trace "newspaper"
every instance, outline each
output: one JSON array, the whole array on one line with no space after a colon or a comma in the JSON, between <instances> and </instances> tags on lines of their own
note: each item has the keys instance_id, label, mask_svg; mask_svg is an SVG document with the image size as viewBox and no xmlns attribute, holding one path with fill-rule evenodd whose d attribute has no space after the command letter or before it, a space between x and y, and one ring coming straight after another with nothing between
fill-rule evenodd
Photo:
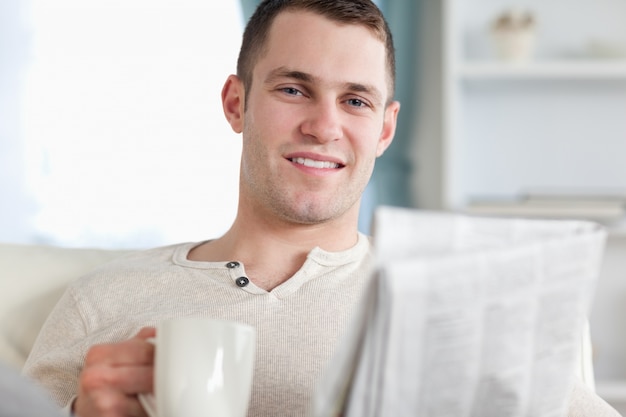
<instances>
[{"instance_id":1,"label":"newspaper","mask_svg":"<svg viewBox=\"0 0 626 417\"><path fill-rule=\"evenodd\" d=\"M310 414L314 417L441 417L445 416L500 417L560 417L566 415L568 396L575 373L584 321L589 312L602 257L606 233L600 225L585 221L482 218L453 214L384 207L375 214L374 239L378 264L363 302L318 387Z\"/></svg>"}]
</instances>

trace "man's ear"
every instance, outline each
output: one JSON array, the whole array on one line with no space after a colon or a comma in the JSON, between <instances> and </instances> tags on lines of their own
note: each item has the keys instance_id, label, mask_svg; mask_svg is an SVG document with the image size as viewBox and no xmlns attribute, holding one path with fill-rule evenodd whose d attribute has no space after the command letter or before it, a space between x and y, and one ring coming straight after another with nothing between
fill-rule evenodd
<instances>
[{"instance_id":1,"label":"man's ear","mask_svg":"<svg viewBox=\"0 0 626 417\"><path fill-rule=\"evenodd\" d=\"M397 122L397 118L400 108L400 103L397 101L393 101L386 107L384 115L383 127L381 133L381 135L378 142L376 155L377 157L381 156L390 145L394 137L396 129Z\"/></svg>"},{"instance_id":2,"label":"man's ear","mask_svg":"<svg viewBox=\"0 0 626 417\"><path fill-rule=\"evenodd\" d=\"M235 133L241 133L243 130L245 101L245 93L243 83L240 78L235 75L230 75L227 79L222 90L221 96L224 114L228 122Z\"/></svg>"}]
</instances>

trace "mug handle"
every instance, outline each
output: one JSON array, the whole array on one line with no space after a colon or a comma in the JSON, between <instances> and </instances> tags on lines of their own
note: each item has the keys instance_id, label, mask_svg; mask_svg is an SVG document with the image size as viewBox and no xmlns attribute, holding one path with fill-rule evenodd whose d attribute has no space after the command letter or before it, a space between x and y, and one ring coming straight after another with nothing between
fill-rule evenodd
<instances>
[{"instance_id":1,"label":"mug handle","mask_svg":"<svg viewBox=\"0 0 626 417\"><path fill-rule=\"evenodd\" d=\"M138 396L139 401L146 412L150 417L158 417L156 406L155 396L151 393L139 393ZM145 340L154 345L156 344L155 338L149 338Z\"/></svg>"},{"instance_id":2,"label":"mug handle","mask_svg":"<svg viewBox=\"0 0 626 417\"><path fill-rule=\"evenodd\" d=\"M154 395L149 393L143 394L141 392L138 396L139 401L146 412L150 417L158 417L156 410L156 405Z\"/></svg>"}]
</instances>

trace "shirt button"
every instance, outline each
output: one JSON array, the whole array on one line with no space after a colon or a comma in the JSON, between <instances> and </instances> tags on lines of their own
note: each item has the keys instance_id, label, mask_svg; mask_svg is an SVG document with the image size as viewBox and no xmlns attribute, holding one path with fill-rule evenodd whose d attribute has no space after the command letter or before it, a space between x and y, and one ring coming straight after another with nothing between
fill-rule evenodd
<instances>
[{"instance_id":1,"label":"shirt button","mask_svg":"<svg viewBox=\"0 0 626 417\"><path fill-rule=\"evenodd\" d=\"M232 269L238 267L240 265L239 262L233 261L229 262L226 265L227 268Z\"/></svg>"},{"instance_id":2,"label":"shirt button","mask_svg":"<svg viewBox=\"0 0 626 417\"><path fill-rule=\"evenodd\" d=\"M236 282L237 286L242 287L244 287L248 285L249 283L249 279L246 277L240 277L236 279Z\"/></svg>"}]
</instances>

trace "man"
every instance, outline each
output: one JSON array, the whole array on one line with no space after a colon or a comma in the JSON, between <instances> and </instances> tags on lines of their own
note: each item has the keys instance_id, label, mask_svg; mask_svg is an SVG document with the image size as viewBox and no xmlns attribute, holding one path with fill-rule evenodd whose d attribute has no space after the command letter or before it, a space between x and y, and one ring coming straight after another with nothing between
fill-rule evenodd
<instances>
[{"instance_id":1,"label":"man","mask_svg":"<svg viewBox=\"0 0 626 417\"><path fill-rule=\"evenodd\" d=\"M238 63L238 75L227 78L221 97L227 122L243 137L238 213L233 225L223 237L199 244L185 244L143 252L108 265L72 284L50 316L26 365L26 373L42 382L61 406L71 407L77 416L144 416L136 394L151 391L153 347L144 340L155 333L150 327L167 318L185 316L215 317L246 322L256 327L258 340L249 416L293 416L306 414L315 384L364 289L372 261L369 240L357 231L360 198L373 170L375 159L385 151L393 139L400 104L393 101L394 71L393 47L389 30L379 10L368 0L274 0L262 2L246 29Z\"/></svg>"},{"instance_id":2,"label":"man","mask_svg":"<svg viewBox=\"0 0 626 417\"><path fill-rule=\"evenodd\" d=\"M224 237L198 244L183 244L139 253L106 266L73 284L50 316L27 363L26 373L40 380L61 406L71 407L77 416L145 416L136 394L152 391L153 347L144 340L155 335L152 327L165 318L187 316L215 317L249 323L257 328L258 343L249 416L305 416L316 383L365 287L372 261L368 239L356 231L361 194L371 175L375 160L392 142L400 105L393 98L395 68L391 35L379 10L368 0L264 0L246 27L236 74L227 79L222 94L224 113L232 128L243 136L239 205L235 221ZM606 409L592 407L597 417Z\"/></svg>"}]
</instances>

